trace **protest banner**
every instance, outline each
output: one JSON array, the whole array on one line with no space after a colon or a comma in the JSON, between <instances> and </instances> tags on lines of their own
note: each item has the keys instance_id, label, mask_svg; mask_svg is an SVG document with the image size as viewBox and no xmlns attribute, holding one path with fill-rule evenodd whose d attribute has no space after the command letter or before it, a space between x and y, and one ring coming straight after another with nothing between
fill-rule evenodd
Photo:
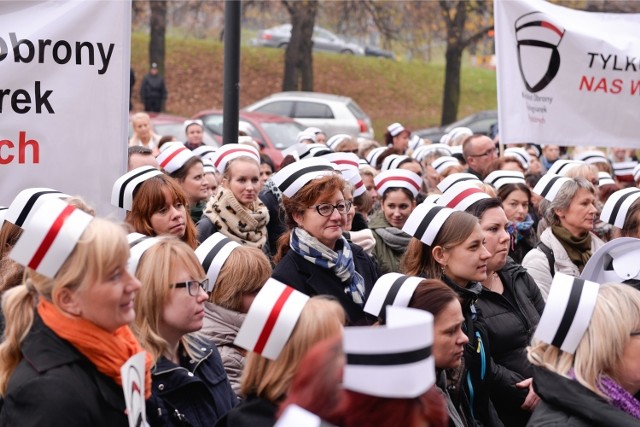
<instances>
[{"instance_id":1,"label":"protest banner","mask_svg":"<svg viewBox=\"0 0 640 427\"><path fill-rule=\"evenodd\" d=\"M101 213L114 212L109 203L112 184L126 169L131 23L131 2L127 0L95 1L1 1L0 9L0 205L8 205L19 191L27 187L49 187L71 195L79 195Z\"/></svg>"},{"instance_id":2,"label":"protest banner","mask_svg":"<svg viewBox=\"0 0 640 427\"><path fill-rule=\"evenodd\" d=\"M494 4L498 86L499 124L501 139L504 143L529 142L570 146L601 146L640 147L637 125L637 109L640 104L640 39L638 33L640 14L614 14L577 11L538 0L496 0Z\"/></svg>"}]
</instances>

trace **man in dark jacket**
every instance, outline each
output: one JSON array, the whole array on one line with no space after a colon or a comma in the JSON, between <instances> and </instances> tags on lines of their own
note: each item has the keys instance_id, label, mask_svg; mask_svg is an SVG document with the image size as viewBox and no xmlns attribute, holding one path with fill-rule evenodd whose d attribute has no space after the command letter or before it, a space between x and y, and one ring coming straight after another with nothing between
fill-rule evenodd
<instances>
[{"instance_id":1,"label":"man in dark jacket","mask_svg":"<svg viewBox=\"0 0 640 427\"><path fill-rule=\"evenodd\" d=\"M159 75L157 63L152 63L150 71L144 78L141 85L140 94L146 112L159 112L163 111L165 102L167 97L167 91L163 77Z\"/></svg>"}]
</instances>

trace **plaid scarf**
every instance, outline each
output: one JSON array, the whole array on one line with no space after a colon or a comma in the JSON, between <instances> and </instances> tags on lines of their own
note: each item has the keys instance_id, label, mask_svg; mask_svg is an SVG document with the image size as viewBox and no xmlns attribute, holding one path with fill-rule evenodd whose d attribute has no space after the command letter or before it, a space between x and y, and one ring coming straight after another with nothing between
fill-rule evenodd
<instances>
[{"instance_id":1,"label":"plaid scarf","mask_svg":"<svg viewBox=\"0 0 640 427\"><path fill-rule=\"evenodd\" d=\"M345 294L350 295L354 302L361 307L364 306L364 295L365 289L363 277L356 271L351 250L347 240L341 236L337 243L335 251L329 248L305 231L299 228L294 228L291 233L290 242L290 246L293 251L310 262L323 268L332 270L345 286L344 290Z\"/></svg>"}]
</instances>

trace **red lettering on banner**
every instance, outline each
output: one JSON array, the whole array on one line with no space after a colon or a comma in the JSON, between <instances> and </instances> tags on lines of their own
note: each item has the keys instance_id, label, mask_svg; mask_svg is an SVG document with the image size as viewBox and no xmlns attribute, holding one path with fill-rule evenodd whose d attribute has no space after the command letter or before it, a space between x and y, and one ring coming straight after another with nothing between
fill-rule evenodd
<instances>
[{"instance_id":1,"label":"red lettering on banner","mask_svg":"<svg viewBox=\"0 0 640 427\"><path fill-rule=\"evenodd\" d=\"M26 131L20 131L17 146L18 163L21 164L27 163L27 152L29 151L31 155L30 163L36 164L39 163L39 144L37 140L31 139L27 140ZM15 154L16 144L12 141L8 139L0 140L0 165L11 164L15 159Z\"/></svg>"},{"instance_id":2,"label":"red lettering on banner","mask_svg":"<svg viewBox=\"0 0 640 427\"><path fill-rule=\"evenodd\" d=\"M630 89L631 95L640 94L640 80L635 80L637 81L631 81L630 84Z\"/></svg>"},{"instance_id":3,"label":"red lettering on banner","mask_svg":"<svg viewBox=\"0 0 640 427\"><path fill-rule=\"evenodd\" d=\"M605 78L601 78L597 80L593 77L582 76L580 83L579 90L586 90L590 92L601 92L613 94L618 94L622 92L623 80L619 79L614 79L609 81Z\"/></svg>"}]
</instances>

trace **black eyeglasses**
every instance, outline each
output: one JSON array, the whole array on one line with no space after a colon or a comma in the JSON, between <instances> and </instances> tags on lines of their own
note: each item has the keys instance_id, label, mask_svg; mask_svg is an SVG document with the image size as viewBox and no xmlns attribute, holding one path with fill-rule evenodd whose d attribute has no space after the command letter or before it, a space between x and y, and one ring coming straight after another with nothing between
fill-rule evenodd
<instances>
[{"instance_id":1,"label":"black eyeglasses","mask_svg":"<svg viewBox=\"0 0 640 427\"><path fill-rule=\"evenodd\" d=\"M341 214L347 214L350 209L351 209L352 203L348 201L342 201L333 206L331 203L322 203L310 208L315 208L319 215L326 217L332 215L335 209Z\"/></svg>"},{"instance_id":2,"label":"black eyeglasses","mask_svg":"<svg viewBox=\"0 0 640 427\"><path fill-rule=\"evenodd\" d=\"M498 153L498 149L496 148L492 148L483 153L479 154L470 154L469 157L481 157L494 155Z\"/></svg>"},{"instance_id":3,"label":"black eyeglasses","mask_svg":"<svg viewBox=\"0 0 640 427\"><path fill-rule=\"evenodd\" d=\"M640 331L633 331L635 332L631 332L630 335L631 336L640 336Z\"/></svg>"},{"instance_id":4,"label":"black eyeglasses","mask_svg":"<svg viewBox=\"0 0 640 427\"><path fill-rule=\"evenodd\" d=\"M206 278L202 281L197 281L195 280L184 282L175 283L170 285L171 288L187 288L189 295L193 296L197 296L199 292L199 287L206 292L208 292L209 279Z\"/></svg>"}]
</instances>

